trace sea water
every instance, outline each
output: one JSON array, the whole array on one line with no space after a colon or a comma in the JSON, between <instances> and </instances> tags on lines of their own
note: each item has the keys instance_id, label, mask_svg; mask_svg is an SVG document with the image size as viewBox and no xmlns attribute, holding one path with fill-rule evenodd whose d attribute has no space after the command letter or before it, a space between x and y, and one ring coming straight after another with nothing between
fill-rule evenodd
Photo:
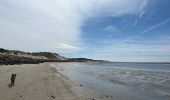
<instances>
[{"instance_id":1,"label":"sea water","mask_svg":"<svg viewBox=\"0 0 170 100\"><path fill-rule=\"evenodd\" d=\"M115 100L170 100L170 64L162 63L55 63L57 69L61 72L66 75L75 82L76 82L83 85L84 86L94 90L101 93L102 94Z\"/></svg>"}]
</instances>

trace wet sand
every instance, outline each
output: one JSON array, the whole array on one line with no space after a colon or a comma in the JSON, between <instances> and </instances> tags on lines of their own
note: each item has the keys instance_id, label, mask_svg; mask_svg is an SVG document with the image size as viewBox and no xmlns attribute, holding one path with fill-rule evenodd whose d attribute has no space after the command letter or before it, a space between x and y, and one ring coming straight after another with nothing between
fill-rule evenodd
<instances>
[{"instance_id":1,"label":"wet sand","mask_svg":"<svg viewBox=\"0 0 170 100\"><path fill-rule=\"evenodd\" d=\"M97 100L85 94L86 92L87 91L82 91L79 85L73 85L71 81L66 77L64 76L52 67L51 67L49 63L46 63L42 64L34 64L16 65L0 66L0 98L3 100ZM7 87L10 83L10 78L12 73L16 73L16 78L15 85L11 87ZM93 93L90 94L93 95Z\"/></svg>"},{"instance_id":2,"label":"wet sand","mask_svg":"<svg viewBox=\"0 0 170 100\"><path fill-rule=\"evenodd\" d=\"M106 100L170 100L170 88L169 83L170 77L170 72L166 70L166 71L149 70L133 69L118 68L112 67L107 67L103 66L99 67L95 66L91 66L86 63L54 63L54 65L59 72L62 73L67 76L76 83L82 84L82 88L86 88L88 90L93 91L93 93L97 93L101 94L96 97L102 98Z\"/></svg>"}]
</instances>

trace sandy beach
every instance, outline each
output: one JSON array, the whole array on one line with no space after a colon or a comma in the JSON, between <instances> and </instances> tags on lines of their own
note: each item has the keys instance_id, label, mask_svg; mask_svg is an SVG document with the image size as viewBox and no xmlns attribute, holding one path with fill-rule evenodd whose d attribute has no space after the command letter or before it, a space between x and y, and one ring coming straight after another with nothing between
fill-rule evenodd
<instances>
[{"instance_id":1,"label":"sandy beach","mask_svg":"<svg viewBox=\"0 0 170 100\"><path fill-rule=\"evenodd\" d=\"M167 78L169 76L169 72L158 72L160 73L154 72L143 71L142 73L149 75L151 75L148 80L144 79L141 83L139 80L135 81L134 79L138 79L143 80L139 78L144 76L140 73L138 77L135 73L139 73L138 70L113 69L102 67L95 68L88 66L84 67L83 68L84 64L76 63L43 63L39 64L34 64L12 65L0 65L0 98L3 100L144 100L142 99L149 100L169 100L169 87L168 83L169 78ZM11 74L16 74L16 78L15 85L11 87L9 87L10 82ZM162 85L155 85L160 82L155 79L155 75L159 75L160 79L165 81L164 85L164 89ZM129 76L133 73L129 78L130 82L123 79L126 75L125 72ZM153 82L151 88L149 83L145 83L150 81L150 77ZM104 72L108 75L109 74L114 74L113 77L106 76ZM141 85L138 86L136 82L140 82ZM118 76L120 78L114 78ZM121 81L117 80L121 78ZM133 84L133 87L129 86ZM158 89L161 92L157 92ZM138 78L133 78L137 76ZM156 88L152 86L157 86Z\"/></svg>"},{"instance_id":2,"label":"sandy beach","mask_svg":"<svg viewBox=\"0 0 170 100\"><path fill-rule=\"evenodd\" d=\"M77 96L72 89L71 84L67 78L63 76L52 68L48 63L43 63L45 64L39 64L19 65L14 65L4 66L0 66L0 96L2 100L79 100L78 94ZM7 87L10 83L10 78L12 73L16 73L17 75L15 85L11 87Z\"/></svg>"}]
</instances>

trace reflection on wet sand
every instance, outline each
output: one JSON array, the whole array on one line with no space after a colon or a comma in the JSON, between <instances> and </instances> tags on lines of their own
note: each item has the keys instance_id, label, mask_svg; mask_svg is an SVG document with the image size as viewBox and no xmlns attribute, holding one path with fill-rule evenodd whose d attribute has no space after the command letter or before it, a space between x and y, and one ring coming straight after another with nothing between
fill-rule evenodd
<instances>
[{"instance_id":1,"label":"reflection on wet sand","mask_svg":"<svg viewBox=\"0 0 170 100\"><path fill-rule=\"evenodd\" d=\"M60 63L59 66L61 66L57 69L68 76L73 80L81 84L85 87L89 87L88 88L100 93L106 97L111 98L117 98L117 100L127 100L127 98L130 100L166 100L170 99L170 71L147 70L134 69L127 68L104 67L101 67L89 66L85 64L77 63Z\"/></svg>"}]
</instances>

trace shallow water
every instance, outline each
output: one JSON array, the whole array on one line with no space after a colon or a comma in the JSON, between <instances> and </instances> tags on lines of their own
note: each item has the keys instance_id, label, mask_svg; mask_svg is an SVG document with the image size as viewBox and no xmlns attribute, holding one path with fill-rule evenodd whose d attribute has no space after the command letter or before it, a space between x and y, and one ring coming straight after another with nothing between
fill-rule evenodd
<instances>
[{"instance_id":1,"label":"shallow water","mask_svg":"<svg viewBox=\"0 0 170 100\"><path fill-rule=\"evenodd\" d=\"M98 92L108 97L109 98L114 98L114 100L170 100L170 74L169 65L162 64L162 70L161 68L161 64L157 65L157 64L148 65L142 64L137 64L137 65L130 63L129 65L126 63L107 64L103 64L85 63L54 63L58 66L56 68L61 72L66 75L72 80L77 83L82 84L83 86ZM154 65L156 66L154 69ZM143 65L144 67L141 66Z\"/></svg>"}]
</instances>

